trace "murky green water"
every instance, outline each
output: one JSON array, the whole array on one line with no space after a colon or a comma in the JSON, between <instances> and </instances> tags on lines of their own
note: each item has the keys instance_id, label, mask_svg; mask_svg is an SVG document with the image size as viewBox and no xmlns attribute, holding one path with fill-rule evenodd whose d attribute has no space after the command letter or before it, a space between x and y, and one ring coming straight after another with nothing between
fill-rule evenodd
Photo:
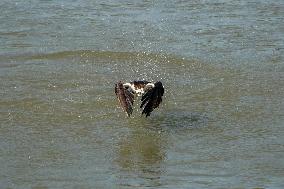
<instances>
[{"instance_id":1,"label":"murky green water","mask_svg":"<svg viewBox=\"0 0 284 189\"><path fill-rule=\"evenodd\" d=\"M43 0L17 1L2 0L0 4L0 133L0 189L20 189L25 188L40 189L69 188L73 189L104 188L243 188L284 188L284 52L284 3L278 0L268 1L171 1L96 1L92 0L56 1ZM114 83L119 80L130 81L136 79L161 80L166 88L163 105L148 118L141 117L138 108L130 120L122 111L114 94Z\"/></svg>"}]
</instances>

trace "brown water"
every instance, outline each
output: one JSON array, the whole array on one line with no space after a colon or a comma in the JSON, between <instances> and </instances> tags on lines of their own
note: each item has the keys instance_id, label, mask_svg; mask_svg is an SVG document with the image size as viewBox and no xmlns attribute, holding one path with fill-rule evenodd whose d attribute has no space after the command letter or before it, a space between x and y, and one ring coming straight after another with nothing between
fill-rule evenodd
<instances>
[{"instance_id":1,"label":"brown water","mask_svg":"<svg viewBox=\"0 0 284 189\"><path fill-rule=\"evenodd\" d=\"M15 1L1 1L0 6L0 95L0 188L8 189L29 188L35 189L72 188L253 188L284 188L284 118L283 29L284 7L282 1L219 1L215 3L208 1L173 1L173 3L144 1L104 1L32 1L27 2ZM119 80L130 81L135 79L161 80L165 87L165 96L162 106L146 119L140 116L140 110L136 109L132 118L127 118L120 107L114 94L114 83Z\"/></svg>"}]
</instances>

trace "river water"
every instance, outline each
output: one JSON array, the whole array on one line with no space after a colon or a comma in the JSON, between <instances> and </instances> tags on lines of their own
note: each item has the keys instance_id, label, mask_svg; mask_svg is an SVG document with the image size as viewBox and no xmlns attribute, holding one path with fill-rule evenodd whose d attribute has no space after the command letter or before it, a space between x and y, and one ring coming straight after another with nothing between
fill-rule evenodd
<instances>
[{"instance_id":1,"label":"river water","mask_svg":"<svg viewBox=\"0 0 284 189\"><path fill-rule=\"evenodd\" d=\"M229 189L284 188L284 4L282 0L232 0L153 1L129 1L63 0L59 1L45 0L1 0L0 6L0 189L49 189L130 188L204 188ZM114 85L118 80L131 81L136 79L161 80L165 87L165 94L162 105L147 118L141 117L137 100L133 117L129 119L119 106L114 93Z\"/></svg>"}]
</instances>

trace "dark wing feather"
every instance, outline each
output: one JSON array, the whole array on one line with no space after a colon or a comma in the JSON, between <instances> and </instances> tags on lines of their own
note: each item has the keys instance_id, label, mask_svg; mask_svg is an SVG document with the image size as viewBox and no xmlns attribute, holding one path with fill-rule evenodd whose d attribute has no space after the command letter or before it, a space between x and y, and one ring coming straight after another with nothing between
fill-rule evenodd
<instances>
[{"instance_id":1,"label":"dark wing feather","mask_svg":"<svg viewBox=\"0 0 284 189\"><path fill-rule=\"evenodd\" d=\"M144 114L147 116L145 117L150 116L151 112L156 108L157 108L162 101L162 97L164 93L164 88L161 82L159 81L155 83L153 88L149 90L143 95L141 100L142 102L140 108L143 108L142 115Z\"/></svg>"},{"instance_id":2,"label":"dark wing feather","mask_svg":"<svg viewBox=\"0 0 284 189\"><path fill-rule=\"evenodd\" d=\"M118 82L115 86L115 92L117 97L119 101L121 106L123 109L127 114L129 117L132 114L133 110L132 105L133 107L134 98L134 94L132 93L124 87L122 82Z\"/></svg>"}]
</instances>

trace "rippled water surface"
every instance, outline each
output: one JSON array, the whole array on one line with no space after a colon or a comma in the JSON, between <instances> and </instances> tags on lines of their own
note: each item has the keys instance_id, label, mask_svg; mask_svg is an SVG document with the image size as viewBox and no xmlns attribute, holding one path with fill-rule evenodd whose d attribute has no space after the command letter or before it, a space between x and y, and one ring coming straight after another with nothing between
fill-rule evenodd
<instances>
[{"instance_id":1,"label":"rippled water surface","mask_svg":"<svg viewBox=\"0 0 284 189\"><path fill-rule=\"evenodd\" d=\"M2 0L0 6L0 189L44 189L133 188L219 188L249 189L264 188L279 189L284 187L284 24L284 4L281 0L239 1L104 1L86 0L60 1L44 0L14 1ZM165 87L165 94L162 105L148 118L141 117L137 100L133 118L128 118L119 106L114 93L114 83L120 80L131 81L135 79L161 80Z\"/></svg>"}]
</instances>

